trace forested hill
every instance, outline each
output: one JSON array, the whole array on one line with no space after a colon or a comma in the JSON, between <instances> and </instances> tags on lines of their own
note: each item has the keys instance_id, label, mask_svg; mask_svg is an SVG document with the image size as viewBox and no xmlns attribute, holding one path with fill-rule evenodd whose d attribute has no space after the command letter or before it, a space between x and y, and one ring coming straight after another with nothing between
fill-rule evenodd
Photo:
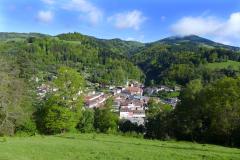
<instances>
[{"instance_id":1,"label":"forested hill","mask_svg":"<svg viewBox=\"0 0 240 160\"><path fill-rule=\"evenodd\" d=\"M178 84L184 85L191 80L196 79L201 79L206 83L214 80L224 76L237 76L239 73L239 67L234 66L232 66L232 61L238 62L240 59L240 50L238 47L234 47L214 42L207 39L192 35L193 36L177 37L171 37L155 42L147 44L136 52L132 54L132 61L136 64L142 69L146 76L146 84L151 85L162 83L171 85ZM215 67L210 68L206 66L220 66L223 62L225 67L229 63L228 67L213 68Z\"/></svg>"},{"instance_id":2,"label":"forested hill","mask_svg":"<svg viewBox=\"0 0 240 160\"><path fill-rule=\"evenodd\" d=\"M78 33L70 33L53 36L37 33L0 33L0 49L1 57L10 58L13 64L16 64L20 71L20 76L28 79L34 76L41 77L44 79L48 78L55 74L58 67L66 65L76 69L84 75L87 80L104 84L123 84L129 79L133 79L145 81L147 85L162 84L172 85L177 84L184 85L194 79L201 79L205 82L209 82L224 76L237 76L239 72L237 63L240 59L239 48L221 44L194 35L182 37L170 37L151 43L146 44L133 41L126 41L119 39L112 39L110 40L100 39ZM211 66L221 66L223 62L225 67L208 67ZM236 66L231 67L232 63Z\"/></svg>"},{"instance_id":3,"label":"forested hill","mask_svg":"<svg viewBox=\"0 0 240 160\"><path fill-rule=\"evenodd\" d=\"M104 39L100 39L93 37L84 35L77 33L73 33L75 34L62 34L58 35L59 39L64 40L70 41L81 42L82 44L86 44L86 43L94 45L92 46L97 46L108 51L113 53L122 55L126 56L130 56L133 53L139 48L145 46L145 45L146 44L135 41L126 41L119 39L110 39L108 40Z\"/></svg>"},{"instance_id":4,"label":"forested hill","mask_svg":"<svg viewBox=\"0 0 240 160\"><path fill-rule=\"evenodd\" d=\"M46 37L50 35L47 35L39 33L23 33L7 32L0 32L0 41L4 41L15 40L23 40L30 37Z\"/></svg>"},{"instance_id":5,"label":"forested hill","mask_svg":"<svg viewBox=\"0 0 240 160\"><path fill-rule=\"evenodd\" d=\"M130 50L135 50L138 46L142 46L143 44L136 42L132 42L117 40L103 40L77 33L62 34L56 36L52 36L34 33L27 34L21 33L0 33L0 49L1 57L14 60L14 64L18 67L20 71L19 76L28 79L35 77L43 77L43 79L47 79L56 73L57 68L61 66L68 66L76 69L83 74L86 79L92 82L97 82L103 84L115 84L117 85L125 83L127 79L143 80L144 76L140 69L127 59L127 55Z\"/></svg>"},{"instance_id":6,"label":"forested hill","mask_svg":"<svg viewBox=\"0 0 240 160\"><path fill-rule=\"evenodd\" d=\"M177 45L195 45L201 47L201 46L204 47L215 48L213 47L220 48L229 49L235 51L239 51L240 49L239 47L229 46L231 45L226 45L212 41L208 39L204 38L194 35L191 35L187 36L176 36L165 38L156 42L152 43L154 44L158 43L160 44Z\"/></svg>"}]
</instances>

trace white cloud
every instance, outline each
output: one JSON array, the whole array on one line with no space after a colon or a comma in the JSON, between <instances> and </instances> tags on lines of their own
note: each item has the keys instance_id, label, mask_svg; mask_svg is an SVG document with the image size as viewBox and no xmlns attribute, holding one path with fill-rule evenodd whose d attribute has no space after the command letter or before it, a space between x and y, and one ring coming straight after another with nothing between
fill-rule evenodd
<instances>
[{"instance_id":1,"label":"white cloud","mask_svg":"<svg viewBox=\"0 0 240 160\"><path fill-rule=\"evenodd\" d=\"M131 28L135 30L139 30L141 26L146 19L147 18L143 16L142 12L141 12L137 10L132 10L134 11L125 12L116 14L108 18L108 21L114 23L115 27L121 29Z\"/></svg>"},{"instance_id":2,"label":"white cloud","mask_svg":"<svg viewBox=\"0 0 240 160\"><path fill-rule=\"evenodd\" d=\"M102 20L103 14L101 10L90 2L86 0L70 0L70 1L63 5L62 8L66 10L82 12L80 13L85 14L82 17L86 15L86 17L84 17L92 23L92 24L96 24L100 22Z\"/></svg>"},{"instance_id":3,"label":"white cloud","mask_svg":"<svg viewBox=\"0 0 240 160\"><path fill-rule=\"evenodd\" d=\"M185 17L181 19L178 22L172 26L172 30L176 33L180 35L187 35L192 34L203 35L215 33L215 32L223 25L214 18L210 17L205 18L201 17Z\"/></svg>"},{"instance_id":4,"label":"white cloud","mask_svg":"<svg viewBox=\"0 0 240 160\"><path fill-rule=\"evenodd\" d=\"M224 43L234 44L238 41L239 43L240 39L240 12L236 12L231 14L228 19L224 20L220 19L216 17L208 17L204 16L196 17L184 17L171 26L172 31L176 34L181 35L185 35L196 34L196 35L212 37L217 40L219 40Z\"/></svg>"},{"instance_id":5,"label":"white cloud","mask_svg":"<svg viewBox=\"0 0 240 160\"><path fill-rule=\"evenodd\" d=\"M47 4L51 5L55 3L55 0L40 0L43 2Z\"/></svg>"},{"instance_id":6,"label":"white cloud","mask_svg":"<svg viewBox=\"0 0 240 160\"><path fill-rule=\"evenodd\" d=\"M240 38L240 12L235 13L231 14L230 18L228 20L225 25L223 29L224 29L224 32L222 32L223 35L228 36L232 36L236 38Z\"/></svg>"},{"instance_id":7,"label":"white cloud","mask_svg":"<svg viewBox=\"0 0 240 160\"><path fill-rule=\"evenodd\" d=\"M45 23L49 23L53 20L54 16L53 12L49 11L39 11L38 14L37 19L41 22Z\"/></svg>"}]
</instances>

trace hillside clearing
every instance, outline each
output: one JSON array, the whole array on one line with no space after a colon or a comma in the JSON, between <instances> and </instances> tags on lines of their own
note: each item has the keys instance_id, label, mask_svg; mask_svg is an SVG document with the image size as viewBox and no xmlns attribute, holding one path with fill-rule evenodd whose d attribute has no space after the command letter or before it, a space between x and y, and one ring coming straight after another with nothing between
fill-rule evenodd
<instances>
[{"instance_id":1,"label":"hillside clearing","mask_svg":"<svg viewBox=\"0 0 240 160\"><path fill-rule=\"evenodd\" d=\"M207 68L215 70L216 69L221 69L228 68L230 66L234 68L232 69L239 70L240 66L240 62L234 61L228 60L230 61L224 62L220 62L210 63L206 64L206 66Z\"/></svg>"},{"instance_id":2,"label":"hillside clearing","mask_svg":"<svg viewBox=\"0 0 240 160\"><path fill-rule=\"evenodd\" d=\"M49 136L21 137L6 138L8 140L0 139L0 159L7 160L62 160L60 159L69 160L84 160L88 159L107 160L113 159L138 160L159 160L157 159L166 160L205 160L240 160L240 149L227 148L213 145L204 145L185 142L165 141L146 140L119 136L96 134L84 134L74 135L70 135L58 136Z\"/></svg>"}]
</instances>

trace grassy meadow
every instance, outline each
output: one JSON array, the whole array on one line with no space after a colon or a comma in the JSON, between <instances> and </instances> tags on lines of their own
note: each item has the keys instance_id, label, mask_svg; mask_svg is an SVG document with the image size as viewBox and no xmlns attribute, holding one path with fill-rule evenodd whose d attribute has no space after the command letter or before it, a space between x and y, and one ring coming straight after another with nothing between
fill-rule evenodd
<instances>
[{"instance_id":1,"label":"grassy meadow","mask_svg":"<svg viewBox=\"0 0 240 160\"><path fill-rule=\"evenodd\" d=\"M216 69L221 69L228 68L230 66L234 68L232 69L239 70L240 66L240 62L228 60L229 61L223 62L221 62L217 63L219 62L211 63L206 64L206 66L207 68L215 70Z\"/></svg>"},{"instance_id":2,"label":"grassy meadow","mask_svg":"<svg viewBox=\"0 0 240 160\"><path fill-rule=\"evenodd\" d=\"M229 148L212 145L196 144L188 142L162 141L152 140L148 140L118 136L98 134L67 134L69 135L46 136L0 138L0 160L96 160L167 160L240 160L240 149Z\"/></svg>"}]
</instances>

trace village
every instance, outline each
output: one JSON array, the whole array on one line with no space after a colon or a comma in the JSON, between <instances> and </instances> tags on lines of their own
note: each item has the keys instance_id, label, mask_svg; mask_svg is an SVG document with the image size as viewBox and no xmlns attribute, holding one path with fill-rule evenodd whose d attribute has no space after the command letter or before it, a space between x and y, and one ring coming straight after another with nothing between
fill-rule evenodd
<instances>
[{"instance_id":1,"label":"village","mask_svg":"<svg viewBox=\"0 0 240 160\"><path fill-rule=\"evenodd\" d=\"M89 109L100 108L104 107L104 105L109 98L112 98L113 100L112 112L119 114L119 119L128 120L139 125L143 125L146 117L146 112L150 98L154 98L152 97L159 92L164 92L169 93L180 90L180 88L172 88L162 85L158 87L145 87L143 84L136 81L129 81L123 86L110 86L112 85L101 86L98 84L94 84L90 83L89 86L84 94L84 107ZM39 97L43 98L47 93L57 91L57 88L53 88L46 84L42 84L41 86L37 87L37 92ZM177 97L171 98L162 99L157 97L154 97L155 100L164 104L169 104L174 108L179 100ZM97 87L99 89L94 89Z\"/></svg>"},{"instance_id":2,"label":"village","mask_svg":"<svg viewBox=\"0 0 240 160\"><path fill-rule=\"evenodd\" d=\"M173 89L166 86L152 87L144 87L144 85L136 81L128 81L125 86L104 86L104 92L94 90L88 93L84 98L84 104L86 108L99 108L103 107L108 98L112 98L113 102L112 111L118 114L120 119L128 120L139 125L144 125L144 123L146 116L146 111L148 107L148 103L152 95L161 91L169 92L173 92L177 90L179 91L179 88L173 88ZM177 99L179 98L172 98L162 99L155 97L154 98L155 100L160 102L164 104L168 104L172 106L174 108L179 100Z\"/></svg>"},{"instance_id":3,"label":"village","mask_svg":"<svg viewBox=\"0 0 240 160\"><path fill-rule=\"evenodd\" d=\"M106 85L102 86L98 84L89 83L87 88L84 94L84 107L89 109L100 108L104 107L104 105L109 98L112 98L113 102L112 108L112 112L113 112L119 115L119 119L124 120L128 120L133 123L137 123L139 125L144 125L145 120L146 116L146 111L148 108L148 103L151 97L152 98L161 103L171 105L174 109L179 100L177 97L171 98L167 98L163 99L158 97L153 96L160 92L172 93L170 92L180 91L180 88L177 87L171 88L167 86L163 85L156 87L146 87L141 83L137 81L128 81L125 85L121 86L116 86ZM46 84L41 84L37 89L38 96L42 98L49 92L54 92L58 90L57 88L53 88Z\"/></svg>"}]
</instances>

